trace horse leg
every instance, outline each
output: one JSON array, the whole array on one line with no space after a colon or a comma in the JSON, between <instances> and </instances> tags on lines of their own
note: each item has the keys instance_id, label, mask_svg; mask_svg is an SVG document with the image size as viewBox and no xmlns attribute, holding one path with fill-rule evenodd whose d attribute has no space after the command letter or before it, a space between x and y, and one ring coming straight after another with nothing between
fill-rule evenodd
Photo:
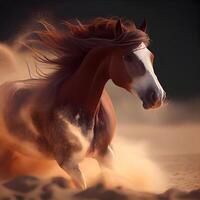
<instances>
[{"instance_id":1,"label":"horse leg","mask_svg":"<svg viewBox=\"0 0 200 200\"><path fill-rule=\"evenodd\" d=\"M71 161L65 162L64 163L60 165L63 170L67 172L67 173L72 179L75 185L79 188L83 190L87 188L86 183L84 175L81 171L78 164L70 160Z\"/></svg>"},{"instance_id":2,"label":"horse leg","mask_svg":"<svg viewBox=\"0 0 200 200\"><path fill-rule=\"evenodd\" d=\"M109 145L107 149L103 152L99 153L95 158L98 162L101 168L104 169L102 168L106 168L110 169L115 170L117 169L115 163L115 155L113 150L110 145Z\"/></svg>"},{"instance_id":3,"label":"horse leg","mask_svg":"<svg viewBox=\"0 0 200 200\"><path fill-rule=\"evenodd\" d=\"M74 144L70 144L66 142L60 147L59 142L58 144L58 148L56 148L56 152L54 153L55 159L60 167L69 175L77 188L82 189L82 190L86 189L86 183L85 178L79 167L79 162L83 159L76 156L76 153L79 154L81 150L81 148L76 152L72 152L75 151L76 146L76 145L80 145L77 143L75 146L75 141ZM67 146L68 147L68 151L66 151L66 148L62 148Z\"/></svg>"}]
</instances>

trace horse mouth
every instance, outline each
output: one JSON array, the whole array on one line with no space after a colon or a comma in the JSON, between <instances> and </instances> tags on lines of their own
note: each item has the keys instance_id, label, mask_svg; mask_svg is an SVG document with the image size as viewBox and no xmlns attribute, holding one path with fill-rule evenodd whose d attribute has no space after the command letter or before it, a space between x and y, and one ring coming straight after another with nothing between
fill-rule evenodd
<instances>
[{"instance_id":1,"label":"horse mouth","mask_svg":"<svg viewBox=\"0 0 200 200\"><path fill-rule=\"evenodd\" d=\"M154 103L148 103L143 101L143 108L147 110L150 109L154 109L159 108L162 104L162 102L160 101L158 101Z\"/></svg>"}]
</instances>

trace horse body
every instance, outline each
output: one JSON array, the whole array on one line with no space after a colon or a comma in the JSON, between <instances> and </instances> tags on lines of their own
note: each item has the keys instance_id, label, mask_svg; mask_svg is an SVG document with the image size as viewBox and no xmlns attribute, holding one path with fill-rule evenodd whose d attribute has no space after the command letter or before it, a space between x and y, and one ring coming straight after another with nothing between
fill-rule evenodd
<instances>
[{"instance_id":1,"label":"horse body","mask_svg":"<svg viewBox=\"0 0 200 200\"><path fill-rule=\"evenodd\" d=\"M1 109L0 111L1 115L1 130L0 141L2 141L10 152L16 151L26 156L30 156L37 159L56 159L61 166L62 166L64 162L74 163L78 163L87 156L91 156L92 157L98 154L105 155L109 145L114 134L115 122L112 105L108 95L104 89L94 118L89 122L90 126L85 128L85 123L79 122L83 120L81 117L81 113L77 112L74 118L67 105L60 108L51 108L49 107L41 110L42 106L37 100L45 87L41 87L43 81L26 80L28 81L11 82L1 85L0 89L1 97L0 95ZM97 158L101 159L101 156Z\"/></svg>"},{"instance_id":2,"label":"horse body","mask_svg":"<svg viewBox=\"0 0 200 200\"><path fill-rule=\"evenodd\" d=\"M101 166L113 167L113 153L110 144L114 135L116 121L113 107L110 99L104 88L105 85L110 78L117 85L131 92L133 82L136 91L144 103L146 108L156 107L160 106L164 97L164 93L156 78L152 69L151 70L152 61L150 60L151 52L147 50L144 42L147 42L148 38L144 32L137 29L134 25L122 26L120 20L106 19L99 19L88 25L82 25L79 21L78 25L66 24L71 31L64 34L59 32L51 25L45 24L47 30L38 34L42 43L48 47L54 50L58 57L52 60L46 57L40 58L44 62L57 64L59 67L57 71L42 80L32 80L13 82L3 84L0 88L0 100L1 104L0 111L1 115L0 120L2 130L0 137L0 143L6 143L5 147L12 151L18 151L23 154L39 158L56 160L60 167L64 169L72 178L75 184L80 188L86 188L84 176L79 168L79 163L87 156L95 157ZM135 55L133 50L141 51ZM142 48L136 49L142 43ZM143 62L145 56L148 62ZM148 77L148 81L144 80L144 77Z\"/></svg>"}]
</instances>

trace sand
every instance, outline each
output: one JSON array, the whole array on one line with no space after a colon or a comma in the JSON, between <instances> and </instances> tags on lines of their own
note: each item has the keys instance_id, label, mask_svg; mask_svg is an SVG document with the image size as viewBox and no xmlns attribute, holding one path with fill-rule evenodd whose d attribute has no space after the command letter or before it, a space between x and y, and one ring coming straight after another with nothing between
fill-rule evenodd
<instances>
[{"instance_id":1,"label":"sand","mask_svg":"<svg viewBox=\"0 0 200 200\"><path fill-rule=\"evenodd\" d=\"M0 199L19 199L35 199L74 200L84 200L82 199L92 200L96 199L101 200L124 200L128 199L133 200L196 200L200 199L199 180L200 176L199 175L200 155L172 155L168 156L157 156L153 158L162 165L163 170L168 174L169 182L167 187L171 188L162 193L157 194L149 192L140 192L133 190L129 190L125 188L120 187L112 188L108 188L100 183L90 187L84 191L78 191L75 189L70 189L67 181L61 177L54 177L54 179L37 179L33 177L21 177L12 181L3 183L0 188Z\"/></svg>"}]
</instances>

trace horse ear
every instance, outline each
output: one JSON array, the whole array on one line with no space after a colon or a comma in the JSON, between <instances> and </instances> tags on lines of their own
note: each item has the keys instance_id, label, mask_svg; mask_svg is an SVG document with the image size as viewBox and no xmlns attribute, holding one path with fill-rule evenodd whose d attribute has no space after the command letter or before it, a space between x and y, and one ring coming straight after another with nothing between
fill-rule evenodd
<instances>
[{"instance_id":1,"label":"horse ear","mask_svg":"<svg viewBox=\"0 0 200 200\"><path fill-rule=\"evenodd\" d=\"M122 30L121 21L119 18L118 20L115 27L115 36L118 37L121 35L123 31Z\"/></svg>"},{"instance_id":2,"label":"horse ear","mask_svg":"<svg viewBox=\"0 0 200 200\"><path fill-rule=\"evenodd\" d=\"M147 25L145 17L142 23L139 27L139 28L141 31L146 32L147 30Z\"/></svg>"}]
</instances>

